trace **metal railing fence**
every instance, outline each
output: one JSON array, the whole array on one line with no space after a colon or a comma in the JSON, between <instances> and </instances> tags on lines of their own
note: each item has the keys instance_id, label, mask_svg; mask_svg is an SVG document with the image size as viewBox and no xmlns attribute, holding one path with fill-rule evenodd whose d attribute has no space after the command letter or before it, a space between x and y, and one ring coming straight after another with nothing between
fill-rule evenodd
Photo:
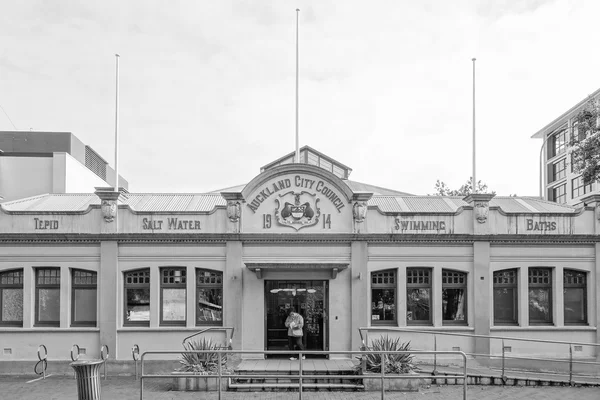
<instances>
[{"instance_id":1,"label":"metal railing fence","mask_svg":"<svg viewBox=\"0 0 600 400\"><path fill-rule=\"evenodd\" d=\"M236 378L241 379L255 379L259 378L280 379L298 379L298 386L299 400L303 399L303 379L353 379L361 379L361 375L310 375L304 374L303 361L303 355L358 355L361 359L368 354L381 354L382 365L379 377L381 381L381 399L385 400L385 379L432 379L432 375L412 374L386 374L386 357L392 355L408 354L413 355L423 354L446 355L454 355L459 356L463 359L462 374L446 375L446 379L462 379L463 391L463 400L467 400L467 358L465 353L460 351L375 351L366 349L359 351L276 351L254 350L207 350L185 351L147 351L141 355L140 400L143 400L145 379L157 379L190 377L197 378L206 376L191 373L187 374L179 373L175 376L171 374L144 374L144 361L148 355L185 354L197 354L208 353L217 354L217 375L207 375L218 380L218 400L222 399L222 379ZM223 374L222 366L223 356L227 357L231 354L251 354L288 356L292 354L298 354L299 367L297 375L264 373L242 374Z\"/></svg>"},{"instance_id":2,"label":"metal railing fence","mask_svg":"<svg viewBox=\"0 0 600 400\"><path fill-rule=\"evenodd\" d=\"M588 346L600 348L600 344L583 342L525 338L501 336L472 334L470 333L448 332L432 330L421 330L408 328L390 327L358 327L362 345L367 347L368 343L368 332L396 332L413 333L433 335L433 350L437 351L437 336L455 336L496 340L501 340L502 351L502 355L474 353L465 352L466 355L479 357L496 358L501 358L501 377L505 382L507 378L505 374L507 359L521 360L548 361L560 363L569 363L569 380L570 384L574 384L573 377L575 374L573 368L573 364L592 365L596 365L600 366L600 362L579 360L573 358L573 346ZM505 341L513 341L568 345L568 359L553 358L508 356L506 354L507 346L505 346ZM437 374L437 357L434 353L433 375ZM583 377L590 377L589 375L577 374Z\"/></svg>"}]
</instances>

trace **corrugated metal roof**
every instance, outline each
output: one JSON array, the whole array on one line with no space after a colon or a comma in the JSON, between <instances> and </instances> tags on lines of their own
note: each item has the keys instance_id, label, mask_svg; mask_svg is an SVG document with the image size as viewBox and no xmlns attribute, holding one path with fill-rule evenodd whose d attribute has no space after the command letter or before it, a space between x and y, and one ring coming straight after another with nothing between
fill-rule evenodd
<instances>
[{"instance_id":1,"label":"corrugated metal roof","mask_svg":"<svg viewBox=\"0 0 600 400\"><path fill-rule=\"evenodd\" d=\"M79 211L87 209L89 205L95 203L99 204L99 200L95 194L45 194L15 201L3 203L2 206L6 211L21 211L44 212L68 212Z\"/></svg>"},{"instance_id":2,"label":"corrugated metal roof","mask_svg":"<svg viewBox=\"0 0 600 400\"><path fill-rule=\"evenodd\" d=\"M140 212L210 212L217 206L226 206L226 200L218 194L136 194L128 193L123 195L119 203L128 205L133 211ZM90 205L100 205L100 199L94 194L46 194L0 204L4 210L11 212L81 212L87 210Z\"/></svg>"},{"instance_id":3,"label":"corrugated metal roof","mask_svg":"<svg viewBox=\"0 0 600 400\"><path fill-rule=\"evenodd\" d=\"M377 206L381 211L385 213L400 212L405 212L409 210L403 208L399 203L395 197L391 196L373 196L368 202L368 206Z\"/></svg>"},{"instance_id":4,"label":"corrugated metal roof","mask_svg":"<svg viewBox=\"0 0 600 400\"><path fill-rule=\"evenodd\" d=\"M370 192L375 194L373 195L380 195L403 196L412 196L412 194L395 190L385 188L368 184L358 182L349 180L343 180L350 189L355 192Z\"/></svg>"},{"instance_id":5,"label":"corrugated metal roof","mask_svg":"<svg viewBox=\"0 0 600 400\"><path fill-rule=\"evenodd\" d=\"M492 207L496 206L501 208L504 212L511 213L522 213L533 212L525 206L515 200L515 198L507 197L494 197L490 202L490 206Z\"/></svg>"},{"instance_id":6,"label":"corrugated metal roof","mask_svg":"<svg viewBox=\"0 0 600 400\"><path fill-rule=\"evenodd\" d=\"M469 206L462 197L454 196L450 197L432 196L374 196L368 203L369 206L377 206L383 213L402 213L407 212L420 213L453 213L463 206ZM577 212L577 208L563 204L559 204L532 198L500 197L494 197L490 202L490 207L499 207L504 213L559 213L568 214ZM532 208L529 208L520 202L525 202Z\"/></svg>"},{"instance_id":7,"label":"corrugated metal roof","mask_svg":"<svg viewBox=\"0 0 600 400\"><path fill-rule=\"evenodd\" d=\"M537 210L541 213L574 213L578 212L578 208L564 204L560 204L535 198L527 198L525 197L520 199L525 202Z\"/></svg>"},{"instance_id":8,"label":"corrugated metal roof","mask_svg":"<svg viewBox=\"0 0 600 400\"><path fill-rule=\"evenodd\" d=\"M428 196L420 197L414 196L412 197L403 197L403 199L409 208L410 212L430 212L443 213L454 212L457 210L451 208L444 200L441 196Z\"/></svg>"},{"instance_id":9,"label":"corrugated metal roof","mask_svg":"<svg viewBox=\"0 0 600 400\"><path fill-rule=\"evenodd\" d=\"M144 194L124 193L119 203L127 205L135 212L210 212L219 206L226 206L226 201L219 193L193 194ZM455 213L459 207L469 205L460 197L420 196L381 196L375 195L368 202L369 206L375 206L385 213ZM82 212L88 209L90 205L100 205L100 199L94 194L45 194L3 203L0 206L5 210L11 212ZM572 214L578 212L578 208L571 206L546 201L535 198L495 197L490 202L490 207L498 207L506 213L553 213Z\"/></svg>"}]
</instances>

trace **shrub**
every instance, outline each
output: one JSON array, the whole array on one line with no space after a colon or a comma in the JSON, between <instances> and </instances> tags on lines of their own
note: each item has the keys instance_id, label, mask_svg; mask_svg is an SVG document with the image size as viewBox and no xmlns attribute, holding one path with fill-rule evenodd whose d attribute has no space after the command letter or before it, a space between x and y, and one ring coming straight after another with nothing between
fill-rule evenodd
<instances>
[{"instance_id":1,"label":"shrub","mask_svg":"<svg viewBox=\"0 0 600 400\"><path fill-rule=\"evenodd\" d=\"M366 361L366 370L370 372L381 373L382 357L385 357L385 373L407 373L416 369L413 360L414 356L408 353L396 354L377 354L369 353L365 355ZM401 343L399 338L391 338L386 335L374 340L368 350L379 351L410 351L410 342ZM358 368L362 367L359 364Z\"/></svg>"},{"instance_id":2,"label":"shrub","mask_svg":"<svg viewBox=\"0 0 600 400\"><path fill-rule=\"evenodd\" d=\"M218 368L218 353L214 350L221 350L223 347L209 338L202 338L202 340L196 341L189 341L183 344L185 350L189 351L206 350L206 352L198 353L182 353L179 363L183 365L176 371L191 372L201 375L217 374ZM221 354L221 362L222 370L226 370L227 354Z\"/></svg>"}]
</instances>

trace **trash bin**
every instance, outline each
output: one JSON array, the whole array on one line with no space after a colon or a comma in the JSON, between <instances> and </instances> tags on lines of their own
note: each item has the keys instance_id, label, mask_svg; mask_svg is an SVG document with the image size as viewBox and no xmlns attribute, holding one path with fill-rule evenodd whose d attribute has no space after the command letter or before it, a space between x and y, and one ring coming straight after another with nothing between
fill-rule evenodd
<instances>
[{"instance_id":1,"label":"trash bin","mask_svg":"<svg viewBox=\"0 0 600 400\"><path fill-rule=\"evenodd\" d=\"M81 360L70 363L70 366L74 369L77 383L78 399L81 400L100 400L101 396L100 373L99 374L100 367L104 361L102 360Z\"/></svg>"}]
</instances>

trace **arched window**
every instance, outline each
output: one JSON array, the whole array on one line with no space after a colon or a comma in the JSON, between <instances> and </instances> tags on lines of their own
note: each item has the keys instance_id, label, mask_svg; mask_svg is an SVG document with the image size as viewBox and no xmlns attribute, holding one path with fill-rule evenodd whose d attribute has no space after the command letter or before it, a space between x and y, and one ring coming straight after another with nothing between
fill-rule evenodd
<instances>
[{"instance_id":1,"label":"arched window","mask_svg":"<svg viewBox=\"0 0 600 400\"><path fill-rule=\"evenodd\" d=\"M213 271L201 269L196 269L196 302L197 306L196 311L196 325L223 325L223 273L218 271Z\"/></svg>"},{"instance_id":2,"label":"arched window","mask_svg":"<svg viewBox=\"0 0 600 400\"><path fill-rule=\"evenodd\" d=\"M5 271L0 273L0 326L10 326L23 327L23 269Z\"/></svg>"}]
</instances>

